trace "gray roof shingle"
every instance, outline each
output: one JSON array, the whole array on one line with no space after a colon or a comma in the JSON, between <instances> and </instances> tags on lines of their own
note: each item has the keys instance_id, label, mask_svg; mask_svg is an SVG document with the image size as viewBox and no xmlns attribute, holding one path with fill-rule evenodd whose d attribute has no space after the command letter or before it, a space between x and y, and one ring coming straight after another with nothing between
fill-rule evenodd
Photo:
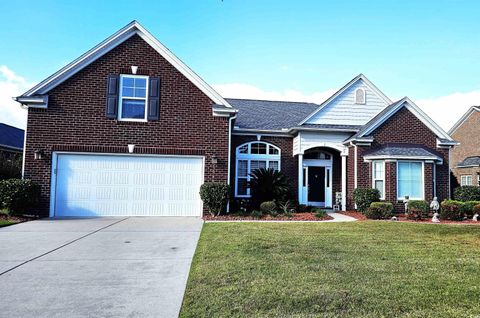
<instances>
[{"instance_id":1,"label":"gray roof shingle","mask_svg":"<svg viewBox=\"0 0 480 318\"><path fill-rule=\"evenodd\" d=\"M365 153L364 156L366 159L379 156L383 157L398 158L430 158L436 160L441 160L441 156L434 151L425 149L424 147L419 145L405 144L387 144L385 145L374 149Z\"/></svg>"},{"instance_id":2,"label":"gray roof shingle","mask_svg":"<svg viewBox=\"0 0 480 318\"><path fill-rule=\"evenodd\" d=\"M275 101L240 99L226 99L233 107L239 110L235 125L240 128L247 129L278 130L291 128L299 125L300 122L319 107L319 104L299 102Z\"/></svg>"},{"instance_id":3,"label":"gray roof shingle","mask_svg":"<svg viewBox=\"0 0 480 318\"><path fill-rule=\"evenodd\" d=\"M0 146L5 146L11 148L22 150L24 145L24 130L11 126L6 124L0 123Z\"/></svg>"},{"instance_id":4,"label":"gray roof shingle","mask_svg":"<svg viewBox=\"0 0 480 318\"><path fill-rule=\"evenodd\" d=\"M480 166L480 156L472 156L466 158L460 163L456 166L459 167L465 167Z\"/></svg>"}]
</instances>

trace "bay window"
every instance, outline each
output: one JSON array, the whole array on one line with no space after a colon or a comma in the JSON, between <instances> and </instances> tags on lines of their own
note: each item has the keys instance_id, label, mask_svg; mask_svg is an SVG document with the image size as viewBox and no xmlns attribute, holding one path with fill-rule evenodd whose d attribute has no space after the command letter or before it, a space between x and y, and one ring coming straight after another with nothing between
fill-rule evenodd
<instances>
[{"instance_id":1,"label":"bay window","mask_svg":"<svg viewBox=\"0 0 480 318\"><path fill-rule=\"evenodd\" d=\"M410 200L424 200L424 193L423 162L407 161L397 161L397 200L403 200L407 195Z\"/></svg>"},{"instance_id":2,"label":"bay window","mask_svg":"<svg viewBox=\"0 0 480 318\"><path fill-rule=\"evenodd\" d=\"M248 182L250 179L250 175L252 171L263 168L264 169L273 169L279 171L280 169L280 149L274 145L264 142L250 142L237 147L236 152L236 168L235 191L235 197L250 197L250 190L248 187Z\"/></svg>"}]
</instances>

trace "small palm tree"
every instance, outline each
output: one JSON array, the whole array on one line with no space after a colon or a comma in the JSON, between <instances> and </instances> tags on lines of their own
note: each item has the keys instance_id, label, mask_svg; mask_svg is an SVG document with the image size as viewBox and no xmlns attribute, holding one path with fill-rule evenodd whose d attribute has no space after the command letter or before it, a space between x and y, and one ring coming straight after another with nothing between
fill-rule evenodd
<instances>
[{"instance_id":1,"label":"small palm tree","mask_svg":"<svg viewBox=\"0 0 480 318\"><path fill-rule=\"evenodd\" d=\"M253 170L250 174L249 186L252 197L252 205L257 208L262 202L269 201L284 201L290 192L289 180L282 172L272 169L259 168L261 169Z\"/></svg>"}]
</instances>

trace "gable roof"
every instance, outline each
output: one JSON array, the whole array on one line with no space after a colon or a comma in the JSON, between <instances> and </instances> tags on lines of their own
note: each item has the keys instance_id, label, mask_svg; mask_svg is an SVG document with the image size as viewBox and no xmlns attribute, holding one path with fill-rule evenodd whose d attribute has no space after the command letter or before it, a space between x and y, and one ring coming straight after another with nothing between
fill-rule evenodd
<instances>
[{"instance_id":1,"label":"gable roof","mask_svg":"<svg viewBox=\"0 0 480 318\"><path fill-rule=\"evenodd\" d=\"M134 20L106 39L79 57L26 92L21 96L16 98L17 101L22 102L22 98L28 104L33 96L45 94L99 58L113 49L133 36L138 35L153 48L205 94L218 106L232 108L232 106L219 94L160 42L138 22Z\"/></svg>"},{"instance_id":2,"label":"gable roof","mask_svg":"<svg viewBox=\"0 0 480 318\"><path fill-rule=\"evenodd\" d=\"M0 122L0 147L10 148L16 150L23 150L24 144L24 130Z\"/></svg>"},{"instance_id":3,"label":"gable roof","mask_svg":"<svg viewBox=\"0 0 480 318\"><path fill-rule=\"evenodd\" d=\"M226 98L226 100L234 107L239 110L235 124L240 129L280 130L290 128L297 125L306 116L319 106L318 104L301 102L276 101L264 100L238 99Z\"/></svg>"},{"instance_id":4,"label":"gable roof","mask_svg":"<svg viewBox=\"0 0 480 318\"><path fill-rule=\"evenodd\" d=\"M467 111L454 125L449 131L449 133L450 135L454 133L470 116L472 113L476 112L480 112L480 106L471 106Z\"/></svg>"},{"instance_id":5,"label":"gable roof","mask_svg":"<svg viewBox=\"0 0 480 318\"><path fill-rule=\"evenodd\" d=\"M393 102L382 92L369 80L363 74L359 74L340 89L325 101L319 105L319 107L302 120L298 125L304 125L307 121L333 101L340 95L356 83L361 80L363 80L367 86L375 92L380 98L384 100L387 105Z\"/></svg>"},{"instance_id":6,"label":"gable roof","mask_svg":"<svg viewBox=\"0 0 480 318\"><path fill-rule=\"evenodd\" d=\"M400 100L389 105L366 124L357 133L347 140L345 142L364 138L367 137L382 124L385 122L401 109L405 107L433 132L435 133L438 138L444 141L444 143L455 143L455 141L439 126L412 101L407 97L405 97Z\"/></svg>"}]
</instances>

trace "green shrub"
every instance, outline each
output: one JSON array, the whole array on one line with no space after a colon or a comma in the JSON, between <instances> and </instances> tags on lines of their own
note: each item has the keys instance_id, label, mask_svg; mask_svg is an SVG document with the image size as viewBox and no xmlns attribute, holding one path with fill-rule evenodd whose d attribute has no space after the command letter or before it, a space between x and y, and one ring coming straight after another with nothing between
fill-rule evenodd
<instances>
[{"instance_id":1,"label":"green shrub","mask_svg":"<svg viewBox=\"0 0 480 318\"><path fill-rule=\"evenodd\" d=\"M427 218L430 210L429 204L426 201L422 200L412 200L408 202L408 207L407 218L410 219L422 219Z\"/></svg>"},{"instance_id":2,"label":"green shrub","mask_svg":"<svg viewBox=\"0 0 480 318\"><path fill-rule=\"evenodd\" d=\"M461 205L460 210L461 213L468 218L472 218L474 214L474 210L473 212L475 206L480 204L480 201L468 201L466 202L465 202Z\"/></svg>"},{"instance_id":3,"label":"green shrub","mask_svg":"<svg viewBox=\"0 0 480 318\"><path fill-rule=\"evenodd\" d=\"M358 210L363 213L364 212L369 208L371 203L374 202L380 201L380 194L379 190L370 188L358 188L353 191L353 198L354 202L357 206Z\"/></svg>"},{"instance_id":4,"label":"green shrub","mask_svg":"<svg viewBox=\"0 0 480 318\"><path fill-rule=\"evenodd\" d=\"M289 200L288 200L284 202L279 204L279 207L282 213L288 216L289 215L291 216L294 211L294 207L292 202Z\"/></svg>"},{"instance_id":5,"label":"green shrub","mask_svg":"<svg viewBox=\"0 0 480 318\"><path fill-rule=\"evenodd\" d=\"M464 203L460 201L454 200L445 200L441 202L440 218L442 219L451 220L462 220L464 215L463 211L463 207Z\"/></svg>"},{"instance_id":6,"label":"green shrub","mask_svg":"<svg viewBox=\"0 0 480 318\"><path fill-rule=\"evenodd\" d=\"M322 218L326 216L327 214L328 213L324 210L319 208L315 208L313 212L315 212L315 217L318 218Z\"/></svg>"},{"instance_id":7,"label":"green shrub","mask_svg":"<svg viewBox=\"0 0 480 318\"><path fill-rule=\"evenodd\" d=\"M290 192L290 183L287 178L282 172L272 169L265 169L261 168L254 171L250 174L251 178L248 184L252 197L252 204L254 208L258 208L262 202L271 201L281 202L286 200Z\"/></svg>"},{"instance_id":8,"label":"green shrub","mask_svg":"<svg viewBox=\"0 0 480 318\"><path fill-rule=\"evenodd\" d=\"M268 214L272 214L272 212L276 212L277 207L275 202L273 201L265 201L260 204L260 209L263 213Z\"/></svg>"},{"instance_id":9,"label":"green shrub","mask_svg":"<svg viewBox=\"0 0 480 318\"><path fill-rule=\"evenodd\" d=\"M10 215L18 215L25 214L29 212L38 205L40 198L40 186L28 179L23 180L21 179L9 179L0 181L0 207L8 210Z\"/></svg>"},{"instance_id":10,"label":"green shrub","mask_svg":"<svg viewBox=\"0 0 480 318\"><path fill-rule=\"evenodd\" d=\"M480 187L474 186L460 186L462 187L457 187L454 191L454 199L460 201L466 202L467 201L480 201Z\"/></svg>"},{"instance_id":11,"label":"green shrub","mask_svg":"<svg viewBox=\"0 0 480 318\"><path fill-rule=\"evenodd\" d=\"M263 216L263 212L258 210L254 210L251 212L251 216L254 218L259 219Z\"/></svg>"},{"instance_id":12,"label":"green shrub","mask_svg":"<svg viewBox=\"0 0 480 318\"><path fill-rule=\"evenodd\" d=\"M372 219L384 219L388 218L392 216L393 208L393 204L388 202L372 202L369 208L363 213L367 218Z\"/></svg>"},{"instance_id":13,"label":"green shrub","mask_svg":"<svg viewBox=\"0 0 480 318\"><path fill-rule=\"evenodd\" d=\"M210 214L213 216L217 216L221 213L224 212L228 203L230 192L230 186L224 183L212 182L207 182L202 185L200 189L200 196L202 200L209 209Z\"/></svg>"},{"instance_id":14,"label":"green shrub","mask_svg":"<svg viewBox=\"0 0 480 318\"><path fill-rule=\"evenodd\" d=\"M480 216L480 204L476 205L475 205L473 209L473 214L476 215L474 214L479 214Z\"/></svg>"}]
</instances>

